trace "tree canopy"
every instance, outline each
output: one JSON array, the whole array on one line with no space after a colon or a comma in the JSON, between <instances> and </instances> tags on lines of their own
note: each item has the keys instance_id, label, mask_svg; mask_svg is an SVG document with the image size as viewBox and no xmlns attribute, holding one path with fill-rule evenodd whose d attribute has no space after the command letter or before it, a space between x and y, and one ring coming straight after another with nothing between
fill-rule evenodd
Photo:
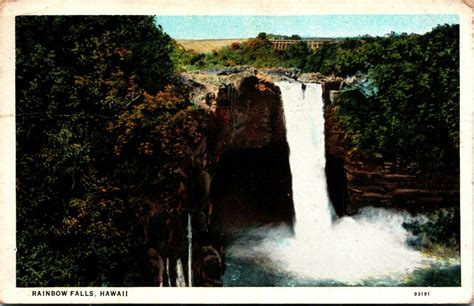
<instances>
[{"instance_id":1,"label":"tree canopy","mask_svg":"<svg viewBox=\"0 0 474 306\"><path fill-rule=\"evenodd\" d=\"M165 88L172 78L175 70L171 57L173 49L172 39L155 25L153 16L21 16L16 18L17 202L17 286L78 286L127 285L131 271L145 271L135 285L148 283L146 251L139 251L145 247L143 211L150 211L158 202L147 200L150 189L155 183L146 176L169 159L163 154L175 154L164 136L151 146L144 135L152 130L192 136L186 121L190 116L188 95L177 89L173 91ZM152 121L138 124L146 112L158 116ZM153 168L149 157L151 150L159 151ZM180 151L185 150L187 142L184 138ZM122 153L125 149L135 154Z\"/></svg>"},{"instance_id":2,"label":"tree canopy","mask_svg":"<svg viewBox=\"0 0 474 306\"><path fill-rule=\"evenodd\" d=\"M440 167L456 169L459 162L459 27L455 25L442 25L423 35L392 35L388 37L348 41L338 45L324 46L310 61L313 69L318 69L326 73L333 73L343 76L352 75L358 72L368 75L365 84L376 89L376 94L364 95L360 84L347 86L341 93L337 109L340 122L343 129L350 137L352 145L368 153L380 153L389 158L397 158L409 162L415 162L426 169L436 169Z\"/></svg>"}]
</instances>

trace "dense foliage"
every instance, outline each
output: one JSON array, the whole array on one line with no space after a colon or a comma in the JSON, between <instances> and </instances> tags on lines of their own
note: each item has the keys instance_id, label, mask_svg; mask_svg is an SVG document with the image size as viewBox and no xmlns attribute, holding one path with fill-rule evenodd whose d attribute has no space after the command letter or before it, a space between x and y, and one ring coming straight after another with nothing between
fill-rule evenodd
<instances>
[{"instance_id":1,"label":"dense foliage","mask_svg":"<svg viewBox=\"0 0 474 306\"><path fill-rule=\"evenodd\" d=\"M149 284L149 270L144 237L147 212L153 211L157 214L168 209L177 209L178 204L151 197L151 190L164 196L166 188L176 188L175 178L178 174L158 176L158 168L189 153L190 147L199 139L186 89L164 87L173 78L174 68L172 60L173 43L170 37L154 24L153 17L97 16L91 17L25 16L16 18L16 97L17 131L17 286L49 286ZM131 281L134 271L145 271L138 280Z\"/></svg>"},{"instance_id":2,"label":"dense foliage","mask_svg":"<svg viewBox=\"0 0 474 306\"><path fill-rule=\"evenodd\" d=\"M326 57L314 66L324 72L332 72L343 76L362 71L367 77L361 82L356 82L342 90L337 108L337 114L343 129L350 137L352 145L367 153L381 153L387 158L398 158L407 163L414 162L426 169L456 168L458 162L459 134L459 31L458 26L439 26L425 35L393 35L388 37L363 41L350 41L337 46L327 46L331 51L329 57L325 46L321 51Z\"/></svg>"}]
</instances>

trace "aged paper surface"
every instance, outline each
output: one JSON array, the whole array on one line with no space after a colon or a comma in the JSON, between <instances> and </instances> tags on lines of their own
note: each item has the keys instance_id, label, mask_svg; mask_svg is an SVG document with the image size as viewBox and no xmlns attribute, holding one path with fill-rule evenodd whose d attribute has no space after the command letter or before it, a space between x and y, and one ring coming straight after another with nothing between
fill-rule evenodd
<instances>
[{"instance_id":1,"label":"aged paper surface","mask_svg":"<svg viewBox=\"0 0 474 306\"><path fill-rule=\"evenodd\" d=\"M472 161L472 125L474 89L473 79L474 71L473 62L473 3L469 0L457 0L379 1L313 1L309 0L297 1L284 0L246 1L242 0L224 1L205 0L201 1L111 1L4 1L0 3L1 14L0 25L0 82L1 86L0 113L0 260L0 302L5 303L203 303L410 303L472 303L473 282L472 251L473 242L472 175L474 168ZM239 15L284 16L325 14L454 14L458 16L460 26L461 88L460 135L461 171L461 287L431 287L423 288L405 287L285 287L195 288L135 287L106 289L126 291L126 295L119 297L98 296L101 288L44 288L48 289L80 292L80 296L33 296L32 291L43 288L16 288L16 267L15 263L16 243L15 227L16 221L15 198L15 49L15 16L24 15L214 15L224 16ZM429 296L415 296L414 292L429 292Z\"/></svg>"}]
</instances>

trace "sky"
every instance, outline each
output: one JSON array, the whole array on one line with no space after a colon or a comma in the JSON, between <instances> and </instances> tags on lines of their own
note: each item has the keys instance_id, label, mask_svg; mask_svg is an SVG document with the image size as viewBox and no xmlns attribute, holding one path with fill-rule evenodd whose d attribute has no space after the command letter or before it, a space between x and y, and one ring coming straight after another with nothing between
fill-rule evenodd
<instances>
[{"instance_id":1,"label":"sky","mask_svg":"<svg viewBox=\"0 0 474 306\"><path fill-rule=\"evenodd\" d=\"M457 15L426 15L319 15L297 16L156 16L156 23L162 25L165 32L176 39L199 39L246 38L255 37L261 32L284 35L298 34L303 37L352 37L362 35L382 36L393 31L397 33L415 33L422 34L429 31L438 24L459 24L459 19Z\"/></svg>"}]
</instances>

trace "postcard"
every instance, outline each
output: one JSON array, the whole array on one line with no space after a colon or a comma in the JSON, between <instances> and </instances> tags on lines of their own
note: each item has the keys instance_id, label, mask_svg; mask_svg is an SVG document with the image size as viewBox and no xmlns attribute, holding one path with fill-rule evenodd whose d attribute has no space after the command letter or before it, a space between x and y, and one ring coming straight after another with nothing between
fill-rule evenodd
<instances>
[{"instance_id":1,"label":"postcard","mask_svg":"<svg viewBox=\"0 0 474 306\"><path fill-rule=\"evenodd\" d=\"M469 1L321 1L158 1L88 1L5 1L1 6L0 203L1 249L0 302L9 303L472 303L472 225L473 3Z\"/></svg>"}]
</instances>

